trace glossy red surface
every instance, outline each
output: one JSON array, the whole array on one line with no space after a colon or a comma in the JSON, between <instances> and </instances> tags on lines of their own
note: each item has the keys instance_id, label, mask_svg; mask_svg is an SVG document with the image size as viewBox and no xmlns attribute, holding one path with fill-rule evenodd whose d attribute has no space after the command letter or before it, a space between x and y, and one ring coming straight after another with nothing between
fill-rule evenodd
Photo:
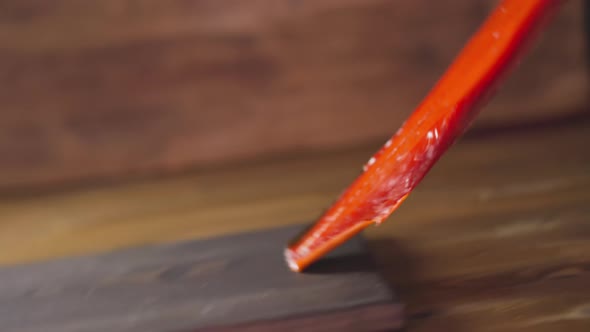
<instances>
[{"instance_id":1,"label":"glossy red surface","mask_svg":"<svg viewBox=\"0 0 590 332\"><path fill-rule=\"evenodd\" d=\"M293 271L301 271L316 260L369 225L383 222L404 200L445 152L468 127L470 123L509 71L518 61L531 42L552 15L562 1L548 0L502 0L470 40L440 80L398 131L366 164L363 172L315 224L302 236L286 249L286 260Z\"/></svg>"}]
</instances>

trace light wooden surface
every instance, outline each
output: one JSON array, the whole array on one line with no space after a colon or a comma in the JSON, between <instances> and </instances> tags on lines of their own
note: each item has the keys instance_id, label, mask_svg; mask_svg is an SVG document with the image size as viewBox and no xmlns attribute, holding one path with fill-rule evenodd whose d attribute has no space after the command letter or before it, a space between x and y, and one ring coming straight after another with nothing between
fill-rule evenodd
<instances>
[{"instance_id":1,"label":"light wooden surface","mask_svg":"<svg viewBox=\"0 0 590 332\"><path fill-rule=\"evenodd\" d=\"M493 0L413 1L389 0L188 0L2 0L0 8L0 189L100 178L125 178L131 175L181 169L195 165L219 163L293 151L331 148L389 136L418 104L497 2ZM570 0L499 92L475 125L519 122L562 115L583 102L588 91L583 0Z\"/></svg>"},{"instance_id":2,"label":"light wooden surface","mask_svg":"<svg viewBox=\"0 0 590 332\"><path fill-rule=\"evenodd\" d=\"M590 141L590 121L586 117L572 122L465 137L448 152L399 210L380 227L369 229L366 234L387 278L409 306L409 331L588 331L590 326ZM165 178L120 184L74 188L54 193L5 195L0 201L0 262L6 264L110 250L143 244L197 238L313 220L360 171L361 166L381 142L373 146L315 155L295 156Z\"/></svg>"}]
</instances>

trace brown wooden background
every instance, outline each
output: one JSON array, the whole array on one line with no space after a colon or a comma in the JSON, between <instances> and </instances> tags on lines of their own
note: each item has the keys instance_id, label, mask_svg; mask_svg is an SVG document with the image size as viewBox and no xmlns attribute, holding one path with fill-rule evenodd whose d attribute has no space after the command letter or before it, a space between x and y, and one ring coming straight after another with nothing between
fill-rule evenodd
<instances>
[{"instance_id":1,"label":"brown wooden background","mask_svg":"<svg viewBox=\"0 0 590 332\"><path fill-rule=\"evenodd\" d=\"M496 2L492 1L311 0L303 1L273 0L85 0L4 0L0 2L0 190L59 182L144 174L245 159L305 149L324 149L357 144L370 140L383 139L395 132ZM476 122L474 128L549 120L579 112L586 100L587 90L582 1L570 1L531 53Z\"/></svg>"}]
</instances>

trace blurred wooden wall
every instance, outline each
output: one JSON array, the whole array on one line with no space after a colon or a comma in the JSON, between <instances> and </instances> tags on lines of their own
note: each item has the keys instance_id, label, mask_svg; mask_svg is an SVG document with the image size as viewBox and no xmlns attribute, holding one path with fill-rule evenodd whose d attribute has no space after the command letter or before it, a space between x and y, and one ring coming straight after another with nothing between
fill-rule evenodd
<instances>
[{"instance_id":1,"label":"blurred wooden wall","mask_svg":"<svg viewBox=\"0 0 590 332\"><path fill-rule=\"evenodd\" d=\"M168 171L306 149L323 149L361 143L373 139L384 139L396 131L497 1L365 0L50 0L4 0L0 2L0 189ZM579 110L587 98L586 53L582 1L570 1L537 45L477 121L473 130L485 126L550 118Z\"/></svg>"}]
</instances>

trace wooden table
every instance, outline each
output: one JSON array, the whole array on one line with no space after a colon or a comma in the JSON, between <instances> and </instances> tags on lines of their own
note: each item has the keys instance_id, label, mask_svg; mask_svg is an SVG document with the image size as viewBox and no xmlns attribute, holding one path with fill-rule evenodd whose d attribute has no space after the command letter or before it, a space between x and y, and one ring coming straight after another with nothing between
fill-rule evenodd
<instances>
[{"instance_id":1,"label":"wooden table","mask_svg":"<svg viewBox=\"0 0 590 332\"><path fill-rule=\"evenodd\" d=\"M367 231L371 246L386 274L408 306L410 331L590 331L590 137L590 120L578 119L572 122L467 136L451 149L400 209L383 225ZM125 247L203 237L313 220L360 171L361 166L382 141L375 145L317 155L300 155L178 175L129 183L87 185L53 192L4 194L0 200L0 263L8 264L109 250Z\"/></svg>"}]
</instances>

